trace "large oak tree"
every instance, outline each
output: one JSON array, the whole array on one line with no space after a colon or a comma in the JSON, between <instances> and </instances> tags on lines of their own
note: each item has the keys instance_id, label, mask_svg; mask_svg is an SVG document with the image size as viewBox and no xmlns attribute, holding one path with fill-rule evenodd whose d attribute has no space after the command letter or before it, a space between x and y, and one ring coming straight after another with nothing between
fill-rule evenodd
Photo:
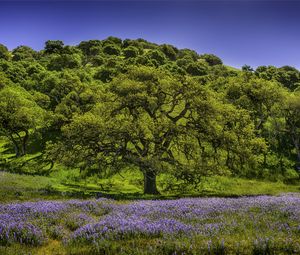
<instances>
[{"instance_id":1,"label":"large oak tree","mask_svg":"<svg viewBox=\"0 0 300 255\"><path fill-rule=\"evenodd\" d=\"M54 154L67 164L89 170L102 171L111 166L116 170L128 165L138 167L144 176L144 194L157 194L156 177L159 173L168 172L172 173L178 178L192 182L196 182L200 176L217 170L216 164L210 163L218 157L225 157L230 152L232 157L236 154L240 154L239 158L244 165L251 154L254 135L249 116L245 128L241 123L241 115L231 121L228 117L229 112L234 116L238 112L232 105L228 111L223 111L228 105L219 103L212 93L189 78L180 80L171 75L154 68L142 67L130 69L127 74L121 74L104 88L98 104L89 112L75 117L71 123L63 127L64 141L53 147ZM218 148L212 144L216 141L218 135L219 139ZM229 129L230 122L237 127ZM202 146L206 144L207 152L203 151ZM214 153L206 154L214 148ZM239 112L244 114L248 116L245 112ZM224 132L229 137L224 136ZM241 151L243 145L245 149ZM234 150L233 146L237 146Z\"/></svg>"}]
</instances>

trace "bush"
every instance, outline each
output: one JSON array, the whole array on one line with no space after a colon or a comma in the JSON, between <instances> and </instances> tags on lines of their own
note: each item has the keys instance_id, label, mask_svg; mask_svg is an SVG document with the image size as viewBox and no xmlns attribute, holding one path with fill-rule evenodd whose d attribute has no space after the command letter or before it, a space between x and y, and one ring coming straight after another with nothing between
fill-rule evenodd
<instances>
[{"instance_id":1,"label":"bush","mask_svg":"<svg viewBox=\"0 0 300 255\"><path fill-rule=\"evenodd\" d=\"M111 44L109 44L103 47L103 51L105 54L112 55L120 55L121 51L119 47L115 45Z\"/></svg>"},{"instance_id":2,"label":"bush","mask_svg":"<svg viewBox=\"0 0 300 255\"><path fill-rule=\"evenodd\" d=\"M160 51L156 50L150 50L146 55L150 60L154 60L160 65L164 64L166 61L165 55Z\"/></svg>"},{"instance_id":3,"label":"bush","mask_svg":"<svg viewBox=\"0 0 300 255\"><path fill-rule=\"evenodd\" d=\"M207 74L207 67L201 63L197 62L193 62L195 63L192 63L188 65L186 70L188 74L192 75L193 76L201 76Z\"/></svg>"},{"instance_id":4,"label":"bush","mask_svg":"<svg viewBox=\"0 0 300 255\"><path fill-rule=\"evenodd\" d=\"M202 59L204 59L210 66L219 65L223 64L222 60L218 57L212 54L203 54L202 56L201 54L199 58Z\"/></svg>"},{"instance_id":5,"label":"bush","mask_svg":"<svg viewBox=\"0 0 300 255\"><path fill-rule=\"evenodd\" d=\"M111 68L102 68L98 70L94 76L94 78L102 81L103 82L108 82L112 80L112 79L116 74L116 70L115 70Z\"/></svg>"},{"instance_id":6,"label":"bush","mask_svg":"<svg viewBox=\"0 0 300 255\"><path fill-rule=\"evenodd\" d=\"M139 53L137 48L133 47L134 46L130 46L126 48L123 51L123 53L126 59L130 58L134 58L138 56Z\"/></svg>"}]
</instances>

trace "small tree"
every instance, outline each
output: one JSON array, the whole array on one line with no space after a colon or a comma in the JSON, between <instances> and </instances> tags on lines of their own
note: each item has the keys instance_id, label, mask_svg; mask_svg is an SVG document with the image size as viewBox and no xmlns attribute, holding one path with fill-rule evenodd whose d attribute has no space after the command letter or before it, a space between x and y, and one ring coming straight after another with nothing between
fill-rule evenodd
<instances>
[{"instance_id":1,"label":"small tree","mask_svg":"<svg viewBox=\"0 0 300 255\"><path fill-rule=\"evenodd\" d=\"M57 53L61 53L63 49L64 45L64 43L62 41L58 40L49 40L45 42L45 52L48 54Z\"/></svg>"},{"instance_id":2,"label":"small tree","mask_svg":"<svg viewBox=\"0 0 300 255\"><path fill-rule=\"evenodd\" d=\"M1 44L0 45L0 59L9 60L10 56L10 54L7 47L5 45Z\"/></svg>"},{"instance_id":3,"label":"small tree","mask_svg":"<svg viewBox=\"0 0 300 255\"><path fill-rule=\"evenodd\" d=\"M19 46L12 51L12 55L13 55L12 59L13 61L28 60L26 61L33 60L37 56L37 52L35 51L31 48L30 47L21 45L22 46Z\"/></svg>"},{"instance_id":4,"label":"small tree","mask_svg":"<svg viewBox=\"0 0 300 255\"><path fill-rule=\"evenodd\" d=\"M137 48L133 46L130 46L126 48L123 51L123 53L126 59L130 58L134 58L138 56L139 52Z\"/></svg>"},{"instance_id":5,"label":"small tree","mask_svg":"<svg viewBox=\"0 0 300 255\"><path fill-rule=\"evenodd\" d=\"M204 64L200 62L193 62L189 64L186 69L187 73L193 76L201 76L207 74L207 66Z\"/></svg>"},{"instance_id":6,"label":"small tree","mask_svg":"<svg viewBox=\"0 0 300 255\"><path fill-rule=\"evenodd\" d=\"M178 49L171 45L164 44L160 46L160 48L165 55L172 61L175 61L176 60L177 52L178 54Z\"/></svg>"},{"instance_id":7,"label":"small tree","mask_svg":"<svg viewBox=\"0 0 300 255\"><path fill-rule=\"evenodd\" d=\"M223 63L221 59L213 54L204 54L199 56L200 59L204 59L210 66L218 65L222 65Z\"/></svg>"},{"instance_id":8,"label":"small tree","mask_svg":"<svg viewBox=\"0 0 300 255\"><path fill-rule=\"evenodd\" d=\"M120 55L121 51L119 47L113 44L108 44L103 47L103 51L105 54L112 55Z\"/></svg>"},{"instance_id":9,"label":"small tree","mask_svg":"<svg viewBox=\"0 0 300 255\"><path fill-rule=\"evenodd\" d=\"M30 94L21 88L17 87L6 87L0 91L0 134L5 136L13 143L15 151L16 157L22 156L26 154L26 150L29 137L29 133L31 129L35 129L42 124L43 116L43 111L32 99Z\"/></svg>"}]
</instances>

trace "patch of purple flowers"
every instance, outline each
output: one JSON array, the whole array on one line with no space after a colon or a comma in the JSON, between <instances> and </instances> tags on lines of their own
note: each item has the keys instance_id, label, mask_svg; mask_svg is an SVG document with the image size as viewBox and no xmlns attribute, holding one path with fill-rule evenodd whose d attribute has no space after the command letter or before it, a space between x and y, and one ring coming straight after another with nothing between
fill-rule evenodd
<instances>
[{"instance_id":1,"label":"patch of purple flowers","mask_svg":"<svg viewBox=\"0 0 300 255\"><path fill-rule=\"evenodd\" d=\"M1 215L0 222L0 244L3 245L12 244L10 243L17 242L22 244L35 245L40 245L44 242L45 238L43 233L40 228L39 228L32 224L28 222L23 222L17 218L15 219L8 215Z\"/></svg>"},{"instance_id":2,"label":"patch of purple flowers","mask_svg":"<svg viewBox=\"0 0 300 255\"><path fill-rule=\"evenodd\" d=\"M122 213L118 214L110 215L106 217L97 223L84 226L76 231L74 233L71 237L72 242L73 241L91 242L97 240L110 239L114 240L131 238L136 237L158 237L166 235L188 234L194 229L190 226L173 219L167 219L153 220L135 215L128 216Z\"/></svg>"},{"instance_id":3,"label":"patch of purple flowers","mask_svg":"<svg viewBox=\"0 0 300 255\"><path fill-rule=\"evenodd\" d=\"M286 237L293 238L300 238L300 196L296 194L287 194L275 197L267 196L232 198L191 198L172 200L135 201L130 203L122 203L107 199L92 200L46 201L8 204L0 205L0 246L15 243L34 245L40 245L48 239L64 239L67 244L78 243L93 244L108 240L117 240L139 238L160 238L175 239L181 237L199 236L203 238L213 239L219 236L241 235L246 236L250 229L254 236L271 236L274 232ZM261 242L254 242L257 246L262 247Z\"/></svg>"}]
</instances>

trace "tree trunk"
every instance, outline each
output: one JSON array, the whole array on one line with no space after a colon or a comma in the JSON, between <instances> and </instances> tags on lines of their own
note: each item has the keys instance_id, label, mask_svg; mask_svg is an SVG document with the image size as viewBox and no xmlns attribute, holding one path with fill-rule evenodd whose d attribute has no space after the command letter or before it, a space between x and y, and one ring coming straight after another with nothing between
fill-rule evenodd
<instances>
[{"instance_id":1,"label":"tree trunk","mask_svg":"<svg viewBox=\"0 0 300 255\"><path fill-rule=\"evenodd\" d=\"M11 141L12 141L14 145L15 155L17 158L20 157L20 149L18 143L15 138L14 138L12 134L11 134L8 136Z\"/></svg>"},{"instance_id":2,"label":"tree trunk","mask_svg":"<svg viewBox=\"0 0 300 255\"><path fill-rule=\"evenodd\" d=\"M150 194L155 195L159 194L159 193L156 186L156 174L151 171L148 170L144 172L144 194Z\"/></svg>"},{"instance_id":3,"label":"tree trunk","mask_svg":"<svg viewBox=\"0 0 300 255\"><path fill-rule=\"evenodd\" d=\"M22 146L22 157L24 154L25 156L27 152L26 150L27 144L29 137L29 132L27 131L23 131L25 132L25 136L23 137Z\"/></svg>"}]
</instances>

